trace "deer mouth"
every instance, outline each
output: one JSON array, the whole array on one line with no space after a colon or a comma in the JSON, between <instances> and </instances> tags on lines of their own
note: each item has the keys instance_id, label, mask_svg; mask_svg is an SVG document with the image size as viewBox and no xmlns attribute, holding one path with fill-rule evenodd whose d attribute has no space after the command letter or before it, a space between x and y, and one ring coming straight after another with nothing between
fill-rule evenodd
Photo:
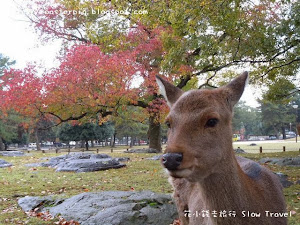
<instances>
[{"instance_id":1,"label":"deer mouth","mask_svg":"<svg viewBox=\"0 0 300 225\"><path fill-rule=\"evenodd\" d=\"M167 170L169 175L175 178L182 178L189 177L191 175L193 170L191 169L193 168L185 168L185 169L169 170Z\"/></svg>"}]
</instances>

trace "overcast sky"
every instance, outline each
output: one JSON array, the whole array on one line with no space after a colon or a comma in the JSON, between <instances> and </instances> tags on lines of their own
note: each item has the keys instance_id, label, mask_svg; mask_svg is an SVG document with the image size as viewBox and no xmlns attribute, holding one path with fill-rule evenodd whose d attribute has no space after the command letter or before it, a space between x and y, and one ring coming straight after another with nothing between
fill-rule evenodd
<instances>
[{"instance_id":1,"label":"overcast sky","mask_svg":"<svg viewBox=\"0 0 300 225\"><path fill-rule=\"evenodd\" d=\"M42 45L37 34L33 30L30 26L30 22L26 22L27 18L22 14L13 0L1 0L0 7L0 26L1 30L0 39L0 51L3 55L7 56L11 59L16 60L15 68L23 68L28 63L32 62L36 62L48 69L58 64L55 58L58 54L59 50L59 41L53 42L46 45ZM256 103L252 88L248 86L245 91L244 95L242 96L242 100L246 102L246 104L257 108L258 104L257 101ZM257 97L257 89L255 92ZM19 2L23 0L16 1Z\"/></svg>"},{"instance_id":2,"label":"overcast sky","mask_svg":"<svg viewBox=\"0 0 300 225\"><path fill-rule=\"evenodd\" d=\"M11 58L12 59L16 60L16 68L23 68L27 63L35 61L38 63L40 63L47 68L51 68L54 64L55 57L59 49L59 45L55 42L44 46L40 43L39 38L34 32L29 23L26 18L20 11L14 1L10 0L1 0L0 7L0 25L1 29L0 42L0 53Z\"/></svg>"}]
</instances>

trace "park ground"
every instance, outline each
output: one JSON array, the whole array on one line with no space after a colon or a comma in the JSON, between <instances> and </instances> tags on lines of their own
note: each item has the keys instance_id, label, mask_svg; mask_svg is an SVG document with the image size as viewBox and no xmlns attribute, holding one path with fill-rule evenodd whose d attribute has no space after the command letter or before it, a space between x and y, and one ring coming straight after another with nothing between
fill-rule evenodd
<instances>
[{"instance_id":1,"label":"park ground","mask_svg":"<svg viewBox=\"0 0 300 225\"><path fill-rule=\"evenodd\" d=\"M130 157L126 167L119 169L114 169L89 173L80 173L54 172L54 168L34 167L25 167L24 164L40 162L41 158L58 156L67 153L63 152L56 154L53 150L45 153L33 151L28 156L20 157L1 157L15 166L8 168L0 169L0 225L13 224L47 225L54 224L58 224L58 217L50 221L44 221L37 215L34 216L25 214L17 205L18 199L27 195L34 196L43 196L52 195L65 197L69 197L84 192L92 192L113 190L132 191L150 190L155 192L166 193L172 193L172 189L167 180L167 176L161 166L159 161L147 160L146 158L153 156L157 154L132 154L124 153L124 146L115 148L111 154L111 148L101 148L100 153L105 153L115 157ZM233 145L252 153L241 154L245 157L255 160L266 157L300 157L300 151L290 150L299 147L300 143L294 144L294 142L285 142L287 152L282 152L279 143L259 143L255 146L250 146L250 143L237 142ZM289 219L289 225L300 225L300 184L284 189L288 212L292 212L292 216ZM300 167L283 167L268 165L269 168L275 172L281 172L287 175L289 180L293 182L300 180ZM258 148L261 144L266 149L273 148L276 152L270 153L270 150L265 153L259 154ZM90 152L96 152L92 148Z\"/></svg>"}]
</instances>

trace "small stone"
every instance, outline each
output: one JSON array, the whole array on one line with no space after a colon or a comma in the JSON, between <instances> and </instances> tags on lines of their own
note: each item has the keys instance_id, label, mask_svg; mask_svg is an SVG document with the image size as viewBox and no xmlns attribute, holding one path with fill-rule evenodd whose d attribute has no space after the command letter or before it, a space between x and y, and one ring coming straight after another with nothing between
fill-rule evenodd
<instances>
[{"instance_id":1,"label":"small stone","mask_svg":"<svg viewBox=\"0 0 300 225\"><path fill-rule=\"evenodd\" d=\"M234 152L238 154L242 154L246 153L244 150L239 147L236 149L234 149Z\"/></svg>"},{"instance_id":2,"label":"small stone","mask_svg":"<svg viewBox=\"0 0 300 225\"><path fill-rule=\"evenodd\" d=\"M163 155L158 155L154 156L150 158L145 158L148 160L161 160L162 156Z\"/></svg>"},{"instance_id":3,"label":"small stone","mask_svg":"<svg viewBox=\"0 0 300 225\"><path fill-rule=\"evenodd\" d=\"M141 149L131 149L127 151L123 151L126 153L158 153L161 151L151 148L145 148Z\"/></svg>"},{"instance_id":4,"label":"small stone","mask_svg":"<svg viewBox=\"0 0 300 225\"><path fill-rule=\"evenodd\" d=\"M12 164L7 162L7 161L0 159L0 168L8 167L12 166Z\"/></svg>"},{"instance_id":5,"label":"small stone","mask_svg":"<svg viewBox=\"0 0 300 225\"><path fill-rule=\"evenodd\" d=\"M15 156L23 156L25 155L24 152L20 151L0 151L0 156L14 157Z\"/></svg>"}]
</instances>

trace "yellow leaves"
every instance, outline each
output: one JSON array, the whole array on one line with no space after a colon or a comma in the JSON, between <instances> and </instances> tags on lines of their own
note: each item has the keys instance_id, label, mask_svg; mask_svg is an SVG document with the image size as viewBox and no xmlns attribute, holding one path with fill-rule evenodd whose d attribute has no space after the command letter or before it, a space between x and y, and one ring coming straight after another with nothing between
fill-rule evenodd
<instances>
[{"instance_id":1,"label":"yellow leaves","mask_svg":"<svg viewBox=\"0 0 300 225\"><path fill-rule=\"evenodd\" d=\"M201 7L205 6L207 3L208 2L204 0L199 3Z\"/></svg>"},{"instance_id":2,"label":"yellow leaves","mask_svg":"<svg viewBox=\"0 0 300 225\"><path fill-rule=\"evenodd\" d=\"M101 125L105 123L110 120L111 116L109 115L103 118L103 116L102 118L100 114L99 113L98 122L99 120L98 124Z\"/></svg>"}]
</instances>

